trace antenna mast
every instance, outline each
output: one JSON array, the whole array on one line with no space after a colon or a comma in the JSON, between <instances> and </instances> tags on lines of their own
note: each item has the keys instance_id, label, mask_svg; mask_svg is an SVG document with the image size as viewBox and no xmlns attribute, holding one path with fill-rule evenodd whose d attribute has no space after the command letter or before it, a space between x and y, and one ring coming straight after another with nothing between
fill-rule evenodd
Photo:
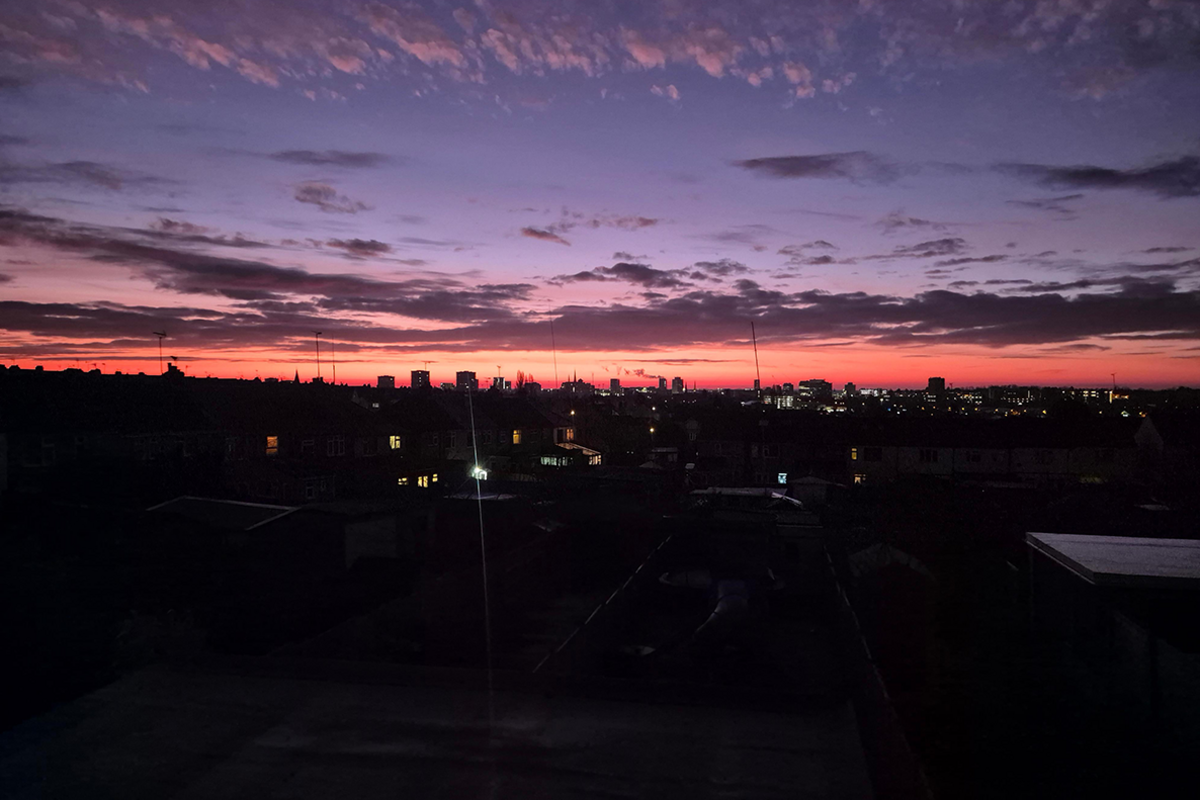
<instances>
[{"instance_id":1,"label":"antenna mast","mask_svg":"<svg viewBox=\"0 0 1200 800\"><path fill-rule=\"evenodd\" d=\"M319 379L321 375L320 364L319 338L323 333L319 331L314 331L314 337L316 345L317 376Z\"/></svg>"},{"instance_id":2,"label":"antenna mast","mask_svg":"<svg viewBox=\"0 0 1200 800\"><path fill-rule=\"evenodd\" d=\"M759 362L757 350L755 326L753 321L751 321L752 335L752 339L754 351L756 370L756 381L758 388L758 394L761 398L761 375L759 366Z\"/></svg>"},{"instance_id":3,"label":"antenna mast","mask_svg":"<svg viewBox=\"0 0 1200 800\"><path fill-rule=\"evenodd\" d=\"M160 374L163 374L163 356L162 345L163 339L167 337L167 333L164 331L151 332L158 337L159 353Z\"/></svg>"},{"instance_id":4,"label":"antenna mast","mask_svg":"<svg viewBox=\"0 0 1200 800\"><path fill-rule=\"evenodd\" d=\"M552 341L552 349L554 369L554 381L555 385L554 388L558 388L559 384L557 369L556 346L555 340L553 318L550 321L550 326Z\"/></svg>"},{"instance_id":5,"label":"antenna mast","mask_svg":"<svg viewBox=\"0 0 1200 800\"><path fill-rule=\"evenodd\" d=\"M330 339L330 350L332 365L332 379L335 386L337 385L336 376L336 359L334 345L334 341Z\"/></svg>"}]
</instances>

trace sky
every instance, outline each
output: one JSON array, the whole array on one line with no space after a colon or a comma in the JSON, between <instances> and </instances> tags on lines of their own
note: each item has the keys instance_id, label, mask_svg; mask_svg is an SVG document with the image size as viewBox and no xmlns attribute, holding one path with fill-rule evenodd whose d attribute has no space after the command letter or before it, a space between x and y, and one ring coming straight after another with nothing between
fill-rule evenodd
<instances>
[{"instance_id":1,"label":"sky","mask_svg":"<svg viewBox=\"0 0 1200 800\"><path fill-rule=\"evenodd\" d=\"M755 379L754 326L763 385L817 378L866 386L921 386L934 374L957 386L1002 384L1200 386L1200 0L845 0L402 2L227 0L9 0L0 7L0 363L157 373L159 330L165 353L190 375L308 378L337 366L338 382L359 383L428 367L436 384L463 370L514 378L519 369L547 387L572 377L639 387L678 375L700 387L747 386Z\"/></svg>"}]
</instances>

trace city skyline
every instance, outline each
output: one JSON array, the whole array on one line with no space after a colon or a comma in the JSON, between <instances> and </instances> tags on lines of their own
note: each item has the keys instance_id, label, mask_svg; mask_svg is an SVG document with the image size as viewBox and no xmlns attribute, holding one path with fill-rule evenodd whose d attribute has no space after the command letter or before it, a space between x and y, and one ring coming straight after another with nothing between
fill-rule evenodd
<instances>
[{"instance_id":1,"label":"city skyline","mask_svg":"<svg viewBox=\"0 0 1200 800\"><path fill-rule=\"evenodd\" d=\"M520 369L548 388L576 373L595 383L650 384L679 375L702 388L754 385L753 321L764 387L816 377L862 386L919 387L934 373L959 386L1023 384L1140 387L1196 386L1200 356L1200 98L1194 2L908 3L659 2L637 7L533 2L322 3L60 2L14 2L0 16L0 363L158 372L159 345L193 376L309 378L316 374L313 334L336 349L339 381L359 384L425 367L435 387L460 370L511 377Z\"/></svg>"}]
</instances>

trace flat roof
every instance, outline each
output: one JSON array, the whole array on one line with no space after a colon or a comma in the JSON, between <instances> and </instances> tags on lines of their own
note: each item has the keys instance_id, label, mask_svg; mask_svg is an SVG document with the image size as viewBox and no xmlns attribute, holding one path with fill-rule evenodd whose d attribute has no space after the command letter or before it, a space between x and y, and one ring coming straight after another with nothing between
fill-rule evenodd
<instances>
[{"instance_id":1,"label":"flat roof","mask_svg":"<svg viewBox=\"0 0 1200 800\"><path fill-rule=\"evenodd\" d=\"M1095 585L1130 588L1200 589L1200 540L1102 536L1027 532L1025 541L1033 548Z\"/></svg>"},{"instance_id":2,"label":"flat roof","mask_svg":"<svg viewBox=\"0 0 1200 800\"><path fill-rule=\"evenodd\" d=\"M389 685L385 683L156 669L138 673L0 734L0 779L7 797L343 797L609 797L672 796L742 798L806 797L869 800L873 795L850 705L836 704L796 714L662 702L628 702L533 691L487 691L434 685Z\"/></svg>"},{"instance_id":3,"label":"flat roof","mask_svg":"<svg viewBox=\"0 0 1200 800\"><path fill-rule=\"evenodd\" d=\"M188 496L182 496L149 508L148 511L172 514L222 529L243 531L252 529L293 512L297 507Z\"/></svg>"}]
</instances>

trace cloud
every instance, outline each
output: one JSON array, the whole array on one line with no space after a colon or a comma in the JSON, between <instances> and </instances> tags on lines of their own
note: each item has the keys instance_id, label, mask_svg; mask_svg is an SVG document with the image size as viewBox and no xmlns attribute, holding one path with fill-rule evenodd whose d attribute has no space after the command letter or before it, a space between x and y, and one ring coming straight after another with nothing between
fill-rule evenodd
<instances>
[{"instance_id":1,"label":"cloud","mask_svg":"<svg viewBox=\"0 0 1200 800\"><path fill-rule=\"evenodd\" d=\"M896 247L891 255L919 258L939 257L957 255L963 253L966 249L966 243L964 239L955 237L948 237L940 239L925 241L909 246Z\"/></svg>"},{"instance_id":2,"label":"cloud","mask_svg":"<svg viewBox=\"0 0 1200 800\"><path fill-rule=\"evenodd\" d=\"M979 257L964 257L951 259L935 262L935 267L952 267L978 263L997 263L1008 259L1008 255L998 254Z\"/></svg>"},{"instance_id":3,"label":"cloud","mask_svg":"<svg viewBox=\"0 0 1200 800\"><path fill-rule=\"evenodd\" d=\"M665 97L674 102L679 101L681 96L680 92L673 84L662 87L653 84L650 89L651 93L661 97Z\"/></svg>"},{"instance_id":4,"label":"cloud","mask_svg":"<svg viewBox=\"0 0 1200 800\"><path fill-rule=\"evenodd\" d=\"M394 160L388 155L372 152L355 152L336 150L315 151L311 150L286 150L270 154L269 158L281 162L314 166L333 166L351 168L370 168L380 166Z\"/></svg>"},{"instance_id":5,"label":"cloud","mask_svg":"<svg viewBox=\"0 0 1200 800\"><path fill-rule=\"evenodd\" d=\"M908 228L927 228L938 231L945 230L947 226L945 224L906 215L902 209L894 210L873 224L887 234Z\"/></svg>"},{"instance_id":6,"label":"cloud","mask_svg":"<svg viewBox=\"0 0 1200 800\"><path fill-rule=\"evenodd\" d=\"M1010 200L1006 201L1008 205L1053 213L1064 217L1075 218L1076 210L1066 204L1083 198L1084 194L1076 193L1057 197L1030 199L1032 200Z\"/></svg>"},{"instance_id":7,"label":"cloud","mask_svg":"<svg viewBox=\"0 0 1200 800\"><path fill-rule=\"evenodd\" d=\"M898 178L902 172L896 165L876 155L863 151L809 155L758 158L732 162L736 166L771 177L801 179L845 179L857 183L890 183Z\"/></svg>"},{"instance_id":8,"label":"cloud","mask_svg":"<svg viewBox=\"0 0 1200 800\"><path fill-rule=\"evenodd\" d=\"M1196 248L1177 246L1156 246L1140 251L1147 254L1166 254L1184 252L1189 251Z\"/></svg>"},{"instance_id":9,"label":"cloud","mask_svg":"<svg viewBox=\"0 0 1200 800\"><path fill-rule=\"evenodd\" d=\"M570 275L561 275L551 279L551 283L590 282L601 282L616 281L632 283L648 289L674 289L692 286L681 277L687 274L687 270L659 270L644 264L620 262L610 267L597 267L589 271L584 271Z\"/></svg>"},{"instance_id":10,"label":"cloud","mask_svg":"<svg viewBox=\"0 0 1200 800\"><path fill-rule=\"evenodd\" d=\"M750 272L750 268L743 263L727 258L716 261L705 261L695 262L692 266L693 269L698 270L712 276L723 277Z\"/></svg>"},{"instance_id":11,"label":"cloud","mask_svg":"<svg viewBox=\"0 0 1200 800\"><path fill-rule=\"evenodd\" d=\"M170 185L177 182L142 172L86 160L75 160L65 162L24 165L0 161L0 185L28 183L54 183L117 191L130 188L150 188Z\"/></svg>"},{"instance_id":12,"label":"cloud","mask_svg":"<svg viewBox=\"0 0 1200 800\"><path fill-rule=\"evenodd\" d=\"M344 250L348 255L356 257L364 257L392 253L392 246L376 240L366 240L355 238L353 239L330 239L325 242L326 246Z\"/></svg>"},{"instance_id":13,"label":"cloud","mask_svg":"<svg viewBox=\"0 0 1200 800\"><path fill-rule=\"evenodd\" d=\"M1100 189L1125 189L1152 193L1164 198L1200 197L1200 156L1183 156L1173 160L1163 161L1147 167L1123 170L1089 165L1063 167L1021 163L1000 164L995 167L997 171L1049 186Z\"/></svg>"},{"instance_id":14,"label":"cloud","mask_svg":"<svg viewBox=\"0 0 1200 800\"><path fill-rule=\"evenodd\" d=\"M0 273L0 284L9 283L14 281L14 276L4 273Z\"/></svg>"},{"instance_id":15,"label":"cloud","mask_svg":"<svg viewBox=\"0 0 1200 800\"><path fill-rule=\"evenodd\" d=\"M341 213L354 214L364 210L369 210L369 206L361 202L352 200L346 196L338 194L334 188L326 183L316 182L304 182L295 188L294 199L302 203L314 205L320 210L327 213Z\"/></svg>"},{"instance_id":16,"label":"cloud","mask_svg":"<svg viewBox=\"0 0 1200 800\"><path fill-rule=\"evenodd\" d=\"M525 227L521 229L521 235L526 237L560 244L570 246L571 243L559 235L548 230L540 229L532 227Z\"/></svg>"}]
</instances>

